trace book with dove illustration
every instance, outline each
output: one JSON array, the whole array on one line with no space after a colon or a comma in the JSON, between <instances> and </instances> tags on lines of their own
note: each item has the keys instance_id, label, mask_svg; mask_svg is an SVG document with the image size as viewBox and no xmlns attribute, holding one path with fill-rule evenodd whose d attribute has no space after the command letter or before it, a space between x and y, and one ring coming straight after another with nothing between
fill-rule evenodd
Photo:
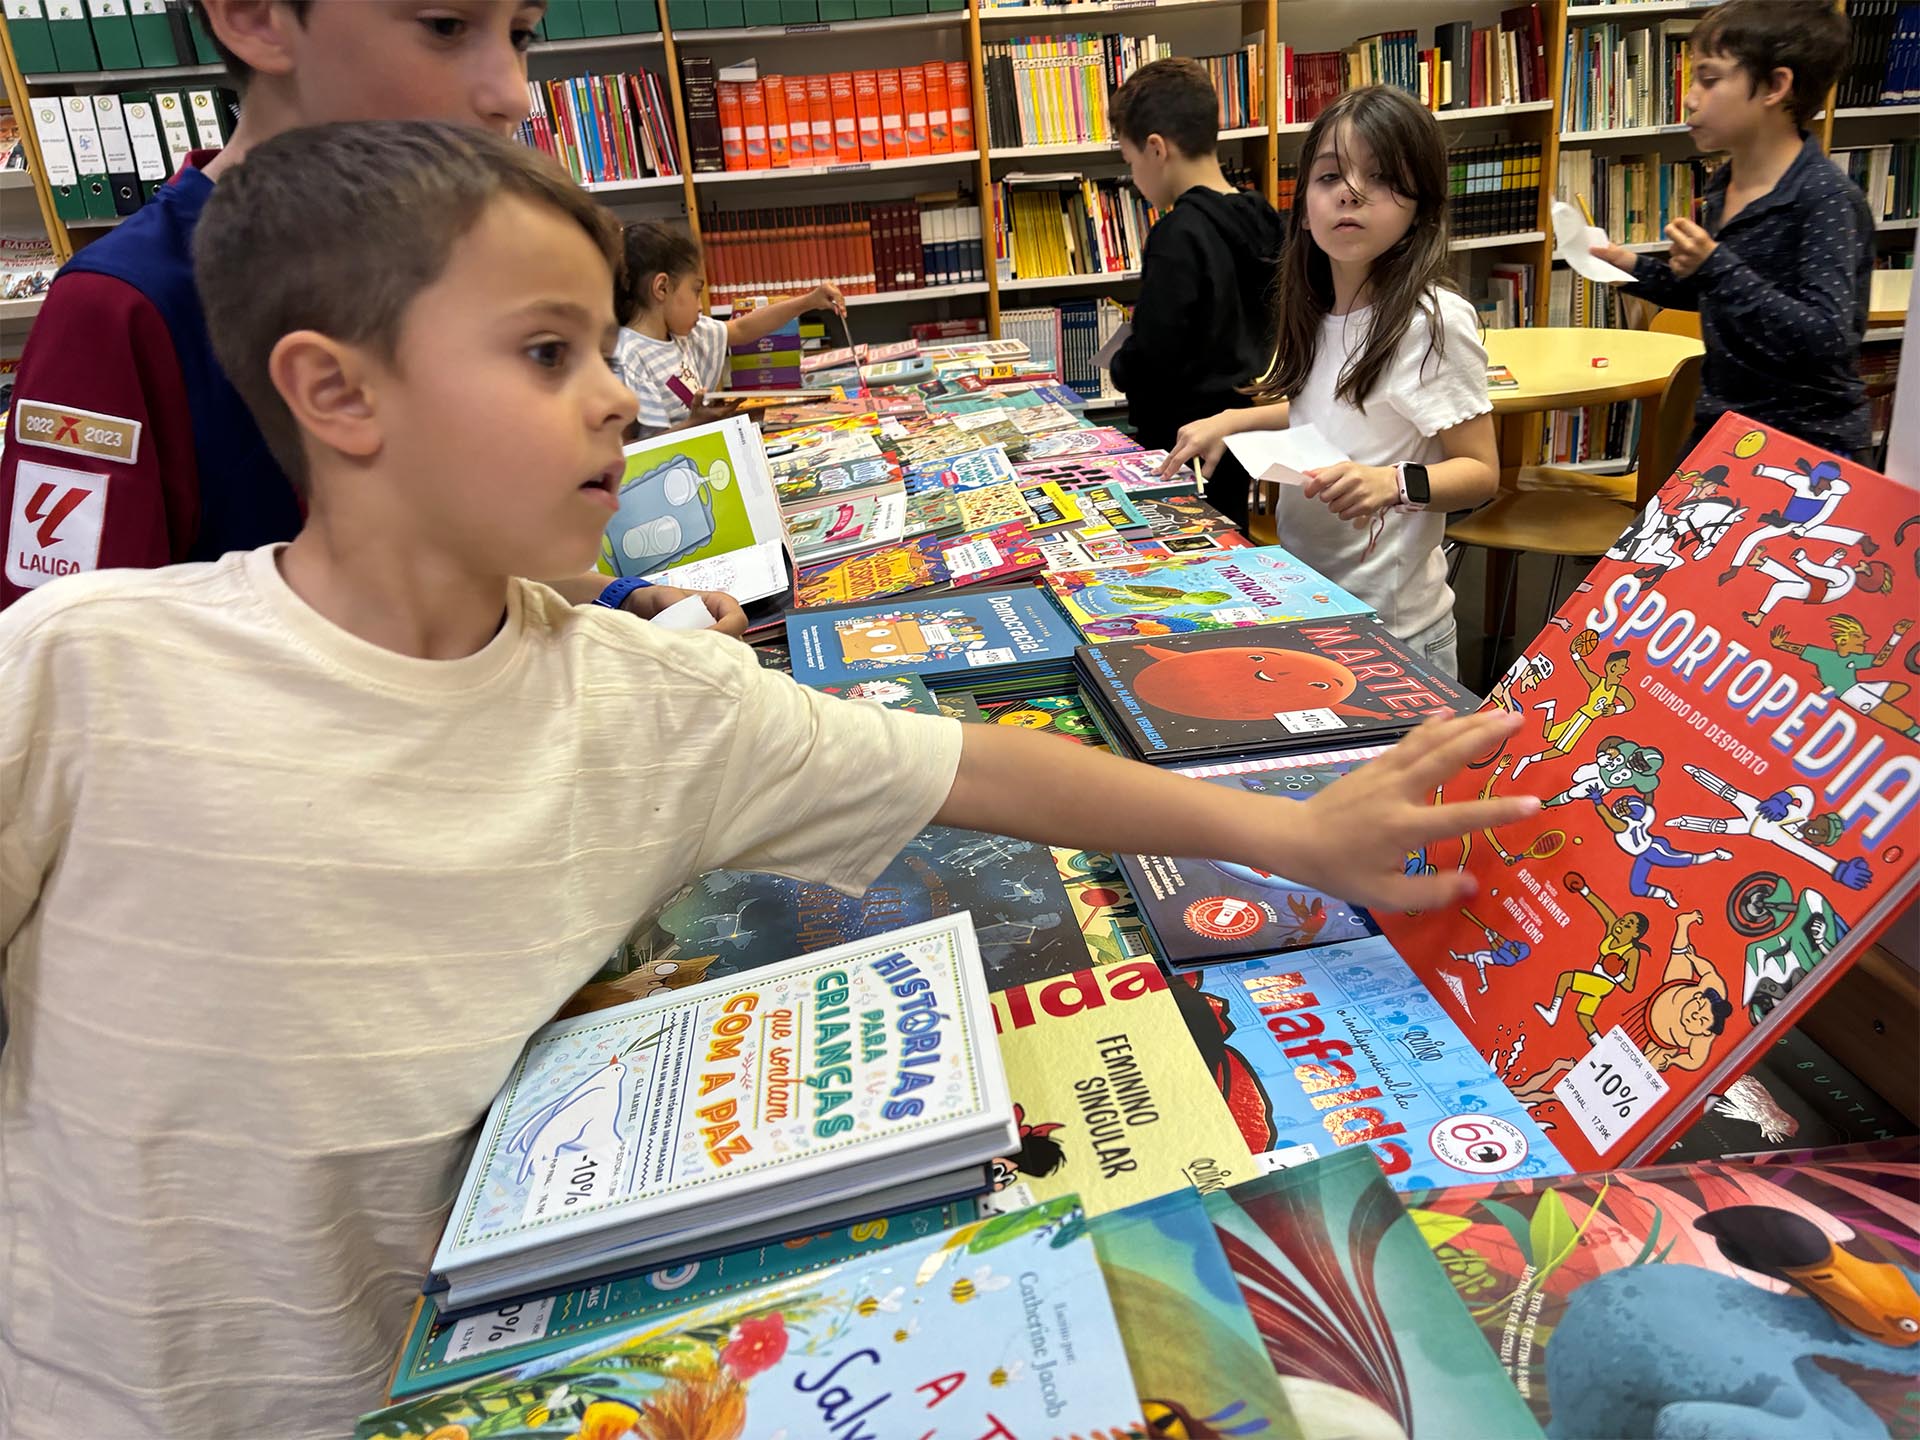
<instances>
[{"instance_id":1,"label":"book with dove illustration","mask_svg":"<svg viewBox=\"0 0 1920 1440\"><path fill-rule=\"evenodd\" d=\"M1720 419L1498 682L1486 704L1524 715L1524 726L1439 788L1438 800L1533 793L1544 805L1532 819L1431 844L1409 859L1409 868L1465 870L1479 882L1473 902L1413 916L1375 915L1385 933L1579 1171L1628 1166L1656 1157L1874 940L1920 889L1915 833L1920 794L1919 518L1914 489L1732 414Z\"/></svg>"},{"instance_id":2,"label":"book with dove illustration","mask_svg":"<svg viewBox=\"0 0 1920 1440\"><path fill-rule=\"evenodd\" d=\"M1013 1147L1015 1130L970 916L963 913L551 1024L532 1037L488 1115L433 1265L442 1310L521 1293L592 1273L679 1261L844 1222L857 1216L935 1203L984 1189L984 1163Z\"/></svg>"}]
</instances>

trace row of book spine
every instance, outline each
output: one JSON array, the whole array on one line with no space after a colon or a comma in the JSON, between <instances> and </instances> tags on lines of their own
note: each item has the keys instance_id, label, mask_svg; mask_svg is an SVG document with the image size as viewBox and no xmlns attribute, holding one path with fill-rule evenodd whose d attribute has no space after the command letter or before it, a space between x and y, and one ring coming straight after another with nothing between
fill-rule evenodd
<instances>
[{"instance_id":1,"label":"row of book spine","mask_svg":"<svg viewBox=\"0 0 1920 1440\"><path fill-rule=\"evenodd\" d=\"M1220 54L1195 57L1206 71L1219 99L1218 125L1224 131L1264 125L1266 73L1264 32L1256 32L1243 39L1240 48Z\"/></svg>"},{"instance_id":2,"label":"row of book spine","mask_svg":"<svg viewBox=\"0 0 1920 1440\"><path fill-rule=\"evenodd\" d=\"M1309 123L1345 91L1365 85L1384 84L1400 88L1436 112L1540 101L1548 97L1543 18L1537 3L1502 10L1498 26L1477 27L1463 20L1436 26L1432 47L1421 48L1416 30L1406 29L1365 36L1338 51L1299 52L1282 43L1276 59L1281 85L1279 124Z\"/></svg>"},{"instance_id":3,"label":"row of book spine","mask_svg":"<svg viewBox=\"0 0 1920 1440\"><path fill-rule=\"evenodd\" d=\"M1127 183L1113 179L1094 180L1084 176L1008 176L995 186L994 238L996 263L1002 280L1106 274L1139 271L1147 233L1158 215Z\"/></svg>"},{"instance_id":4,"label":"row of book spine","mask_svg":"<svg viewBox=\"0 0 1920 1440\"><path fill-rule=\"evenodd\" d=\"M978 207L966 201L948 206L923 206L913 201L834 204L702 213L701 228L709 291L715 303L730 303L744 297L798 293L830 281L850 296L890 293L985 280Z\"/></svg>"},{"instance_id":5,"label":"row of book spine","mask_svg":"<svg viewBox=\"0 0 1920 1440\"><path fill-rule=\"evenodd\" d=\"M1841 109L1920 102L1920 4L1909 0L1851 0L1847 6L1852 45L1848 66L1839 84L1836 103Z\"/></svg>"},{"instance_id":6,"label":"row of book spine","mask_svg":"<svg viewBox=\"0 0 1920 1440\"><path fill-rule=\"evenodd\" d=\"M1025 37L983 46L990 141L994 148L1114 142L1107 102L1112 91L1146 63L1172 55L1171 44L1157 37L1088 33Z\"/></svg>"},{"instance_id":7,"label":"row of book spine","mask_svg":"<svg viewBox=\"0 0 1920 1440\"><path fill-rule=\"evenodd\" d=\"M1542 168L1542 147L1535 142L1459 148L1450 152L1450 231L1456 238L1472 238L1528 232L1536 229Z\"/></svg>"},{"instance_id":8,"label":"row of book spine","mask_svg":"<svg viewBox=\"0 0 1920 1440\"><path fill-rule=\"evenodd\" d=\"M32 97L30 110L57 216L64 220L110 220L134 213L187 162L190 152L221 149L237 124L238 101L229 90L197 89Z\"/></svg>"},{"instance_id":9,"label":"row of book spine","mask_svg":"<svg viewBox=\"0 0 1920 1440\"><path fill-rule=\"evenodd\" d=\"M1861 187L1877 222L1912 220L1920 216L1920 141L1906 139L1887 144L1833 150L1830 157Z\"/></svg>"},{"instance_id":10,"label":"row of book spine","mask_svg":"<svg viewBox=\"0 0 1920 1440\"><path fill-rule=\"evenodd\" d=\"M1475 303L1480 324L1485 329L1522 328L1530 323L1535 296L1535 267L1532 263L1502 262L1489 267L1484 294Z\"/></svg>"},{"instance_id":11,"label":"row of book spine","mask_svg":"<svg viewBox=\"0 0 1920 1440\"><path fill-rule=\"evenodd\" d=\"M666 85L660 76L644 70L637 73L583 76L528 83L530 111L517 130L522 142L560 161L578 182L605 183L680 175L682 168Z\"/></svg>"},{"instance_id":12,"label":"row of book spine","mask_svg":"<svg viewBox=\"0 0 1920 1440\"><path fill-rule=\"evenodd\" d=\"M1695 207L1718 160L1695 156L1673 162L1651 154L1614 155L1581 149L1562 149L1557 172L1559 196L1570 203L1586 202L1595 224L1606 230L1616 243L1638 244L1662 241L1666 225L1677 219L1695 219Z\"/></svg>"},{"instance_id":13,"label":"row of book spine","mask_svg":"<svg viewBox=\"0 0 1920 1440\"><path fill-rule=\"evenodd\" d=\"M1683 100L1692 80L1692 56L1688 37L1695 21L1683 18L1643 27L1610 22L1568 28L1561 98L1563 132L1584 133L1613 129L1671 125L1685 122Z\"/></svg>"},{"instance_id":14,"label":"row of book spine","mask_svg":"<svg viewBox=\"0 0 1920 1440\"><path fill-rule=\"evenodd\" d=\"M1637 401L1625 401L1550 412L1542 425L1540 463L1564 465L1634 456L1638 452L1641 408Z\"/></svg>"},{"instance_id":15,"label":"row of book spine","mask_svg":"<svg viewBox=\"0 0 1920 1440\"><path fill-rule=\"evenodd\" d=\"M710 57L682 57L684 90L687 96L689 136L697 171L738 171L860 164L973 151L970 69L964 61L930 60L916 66L795 76L766 76L751 81L714 80Z\"/></svg>"}]
</instances>

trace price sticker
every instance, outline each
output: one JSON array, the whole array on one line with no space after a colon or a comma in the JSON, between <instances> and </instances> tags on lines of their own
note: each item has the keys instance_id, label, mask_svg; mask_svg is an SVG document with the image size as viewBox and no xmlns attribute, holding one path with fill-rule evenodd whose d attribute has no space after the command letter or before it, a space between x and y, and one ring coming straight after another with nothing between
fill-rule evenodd
<instances>
[{"instance_id":1,"label":"price sticker","mask_svg":"<svg viewBox=\"0 0 1920 1440\"><path fill-rule=\"evenodd\" d=\"M581 1150L560 1150L544 1161L536 1171L522 1219L523 1224L584 1211L609 1198L615 1189L617 1160L620 1148L617 1142L600 1148Z\"/></svg>"},{"instance_id":2,"label":"price sticker","mask_svg":"<svg viewBox=\"0 0 1920 1440\"><path fill-rule=\"evenodd\" d=\"M1669 1091L1666 1084L1620 1025L1607 1032L1554 1087L1554 1094L1597 1153L1604 1155L1617 1146Z\"/></svg>"},{"instance_id":3,"label":"price sticker","mask_svg":"<svg viewBox=\"0 0 1920 1440\"><path fill-rule=\"evenodd\" d=\"M447 1360L454 1361L486 1354L512 1345L540 1340L546 1332L555 1298L548 1296L537 1300L512 1304L456 1322L447 1351Z\"/></svg>"}]
</instances>

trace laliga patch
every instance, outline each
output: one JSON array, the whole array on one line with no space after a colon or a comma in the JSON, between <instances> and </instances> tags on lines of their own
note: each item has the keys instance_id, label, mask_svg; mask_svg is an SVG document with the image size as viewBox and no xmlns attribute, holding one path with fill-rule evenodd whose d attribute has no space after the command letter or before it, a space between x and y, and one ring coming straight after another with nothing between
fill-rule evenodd
<instances>
[{"instance_id":1,"label":"laliga patch","mask_svg":"<svg viewBox=\"0 0 1920 1440\"><path fill-rule=\"evenodd\" d=\"M23 398L17 402L9 436L14 442L88 455L128 465L137 461L142 422Z\"/></svg>"},{"instance_id":2,"label":"laliga patch","mask_svg":"<svg viewBox=\"0 0 1920 1440\"><path fill-rule=\"evenodd\" d=\"M5 576L21 588L33 588L62 576L98 568L109 480L106 473L91 473L22 460L16 469L14 497L6 539Z\"/></svg>"}]
</instances>

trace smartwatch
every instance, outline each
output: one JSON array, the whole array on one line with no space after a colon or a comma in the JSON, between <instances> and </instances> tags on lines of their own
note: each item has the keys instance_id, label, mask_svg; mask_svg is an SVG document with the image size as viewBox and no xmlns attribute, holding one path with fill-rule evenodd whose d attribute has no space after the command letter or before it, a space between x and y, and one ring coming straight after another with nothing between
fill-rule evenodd
<instances>
[{"instance_id":1,"label":"smartwatch","mask_svg":"<svg viewBox=\"0 0 1920 1440\"><path fill-rule=\"evenodd\" d=\"M652 582L635 577L624 577L615 579L607 585L593 603L608 608L619 609L627 597L637 590L651 587Z\"/></svg>"},{"instance_id":2,"label":"smartwatch","mask_svg":"<svg viewBox=\"0 0 1920 1440\"><path fill-rule=\"evenodd\" d=\"M1414 462L1400 462L1397 467L1399 498L1399 508L1414 511L1425 510L1430 502L1431 494L1427 466Z\"/></svg>"}]
</instances>

